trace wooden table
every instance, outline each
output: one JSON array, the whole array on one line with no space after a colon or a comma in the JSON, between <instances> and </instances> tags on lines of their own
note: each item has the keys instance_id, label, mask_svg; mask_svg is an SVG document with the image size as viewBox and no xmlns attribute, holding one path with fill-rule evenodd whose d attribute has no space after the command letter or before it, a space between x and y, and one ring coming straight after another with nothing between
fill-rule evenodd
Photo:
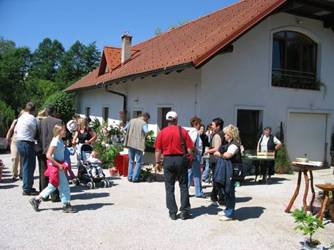
<instances>
[{"instance_id":1,"label":"wooden table","mask_svg":"<svg viewBox=\"0 0 334 250\"><path fill-rule=\"evenodd\" d=\"M285 212L289 213L299 193L300 186L301 182L301 178L302 172L304 176L305 186L303 200L303 209L305 212L308 210L307 203L307 199L309 188L310 187L311 187L312 197L311 201L309 205L309 209L312 213L313 211L313 204L315 197L313 175L312 171L326 168L328 168L323 166L322 162L298 162L294 161L293 163L292 161L292 167L293 165L295 171L298 171L298 174L297 185L293 195L286 209L285 208Z\"/></svg>"}]
</instances>

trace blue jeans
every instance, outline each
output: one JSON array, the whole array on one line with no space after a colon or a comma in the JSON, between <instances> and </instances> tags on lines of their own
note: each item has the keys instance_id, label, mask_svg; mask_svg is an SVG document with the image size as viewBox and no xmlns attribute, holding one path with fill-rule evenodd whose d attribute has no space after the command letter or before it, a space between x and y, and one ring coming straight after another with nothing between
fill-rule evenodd
<instances>
[{"instance_id":1,"label":"blue jeans","mask_svg":"<svg viewBox=\"0 0 334 250\"><path fill-rule=\"evenodd\" d=\"M128 168L128 180L137 181L139 180L140 170L141 170L141 166L143 163L143 152L139 150L129 147L128 150L129 161ZM134 166L135 164L135 168Z\"/></svg>"},{"instance_id":2,"label":"blue jeans","mask_svg":"<svg viewBox=\"0 0 334 250\"><path fill-rule=\"evenodd\" d=\"M202 178L203 181L208 182L209 180L209 175L210 167L209 158L204 158L203 161L204 165L204 169L203 173Z\"/></svg>"},{"instance_id":3,"label":"blue jeans","mask_svg":"<svg viewBox=\"0 0 334 250\"><path fill-rule=\"evenodd\" d=\"M58 189L59 191L61 202L64 204L68 204L70 201L70 190L69 186L68 181L64 172L65 171L59 171L58 175L59 179L59 185ZM40 193L41 194L39 195L45 199L52 193L57 189L57 187L54 187L50 182L47 187Z\"/></svg>"},{"instance_id":4,"label":"blue jeans","mask_svg":"<svg viewBox=\"0 0 334 250\"><path fill-rule=\"evenodd\" d=\"M204 195L202 190L201 179L201 173L200 162L196 157L192 163L192 165L191 169L188 169L188 186L190 186L193 178L195 189L195 196L200 196Z\"/></svg>"},{"instance_id":5,"label":"blue jeans","mask_svg":"<svg viewBox=\"0 0 334 250\"><path fill-rule=\"evenodd\" d=\"M23 191L28 192L29 192L33 191L34 175L34 173L36 165L36 157L34 149L34 142L22 141L17 141L16 143L17 149L20 155L21 159L22 168L23 174L22 173L23 183Z\"/></svg>"},{"instance_id":6,"label":"blue jeans","mask_svg":"<svg viewBox=\"0 0 334 250\"><path fill-rule=\"evenodd\" d=\"M231 180L230 185L230 192L228 193L224 192L224 188L221 188L221 190L224 194L226 206L226 209L224 210L225 216L230 217L232 217L234 213L235 209L236 198L235 197L235 181L233 180Z\"/></svg>"}]
</instances>

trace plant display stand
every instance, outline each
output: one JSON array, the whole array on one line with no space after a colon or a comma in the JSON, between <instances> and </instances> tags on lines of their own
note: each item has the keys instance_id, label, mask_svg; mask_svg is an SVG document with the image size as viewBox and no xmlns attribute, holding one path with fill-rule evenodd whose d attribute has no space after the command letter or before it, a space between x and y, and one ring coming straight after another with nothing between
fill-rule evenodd
<instances>
[{"instance_id":1,"label":"plant display stand","mask_svg":"<svg viewBox=\"0 0 334 250\"><path fill-rule=\"evenodd\" d=\"M315 186L323 191L323 196L321 206L319 213L319 217L322 221L323 219L324 213L328 202L330 202L329 199L329 194L331 191L332 195L332 206L334 206L334 184L333 184L327 183L329 184L318 184ZM334 222L334 215L332 210L331 213L331 218Z\"/></svg>"}]
</instances>

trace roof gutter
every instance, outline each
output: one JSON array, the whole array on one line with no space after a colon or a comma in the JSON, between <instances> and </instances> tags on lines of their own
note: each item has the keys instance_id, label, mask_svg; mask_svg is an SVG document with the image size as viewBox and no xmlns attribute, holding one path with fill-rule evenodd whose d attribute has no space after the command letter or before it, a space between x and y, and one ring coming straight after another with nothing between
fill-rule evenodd
<instances>
[{"instance_id":1,"label":"roof gutter","mask_svg":"<svg viewBox=\"0 0 334 250\"><path fill-rule=\"evenodd\" d=\"M127 99L127 95L126 95L123 93L122 93L108 89L108 85L106 85L105 88L106 92L120 96L123 98L123 117L121 117L124 124L126 123L127 111L127 103L128 103Z\"/></svg>"}]
</instances>

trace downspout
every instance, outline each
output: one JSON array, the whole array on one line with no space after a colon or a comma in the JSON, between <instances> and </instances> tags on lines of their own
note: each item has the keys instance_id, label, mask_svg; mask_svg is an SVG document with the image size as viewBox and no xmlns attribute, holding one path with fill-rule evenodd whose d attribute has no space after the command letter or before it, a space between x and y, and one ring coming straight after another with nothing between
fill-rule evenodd
<instances>
[{"instance_id":1,"label":"downspout","mask_svg":"<svg viewBox=\"0 0 334 250\"><path fill-rule=\"evenodd\" d=\"M123 93L122 93L108 89L107 85L106 87L105 85L105 90L110 93L123 97L123 114L124 112L123 120L123 124L126 124L127 110L127 95L126 95Z\"/></svg>"}]
</instances>

